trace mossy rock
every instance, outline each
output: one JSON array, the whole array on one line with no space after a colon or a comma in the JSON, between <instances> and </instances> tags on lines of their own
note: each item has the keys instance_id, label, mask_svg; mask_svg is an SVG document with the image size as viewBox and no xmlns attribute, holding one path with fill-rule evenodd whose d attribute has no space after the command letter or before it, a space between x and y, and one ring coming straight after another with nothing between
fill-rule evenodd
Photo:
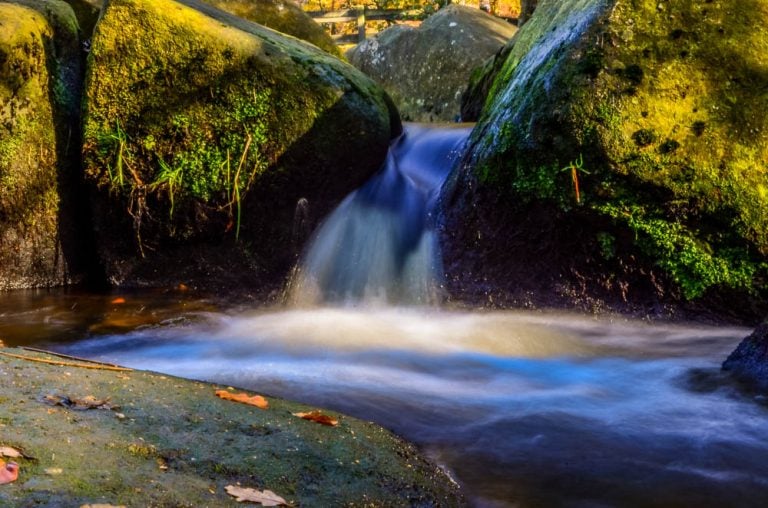
<instances>
[{"instance_id":1,"label":"mossy rock","mask_svg":"<svg viewBox=\"0 0 768 508\"><path fill-rule=\"evenodd\" d=\"M56 0L19 0L0 3L0 290L60 285L70 282L75 276L71 263L77 248L73 235L71 190L77 158L79 97L82 86L81 59L76 20L72 11L66 3Z\"/></svg>"},{"instance_id":2,"label":"mossy rock","mask_svg":"<svg viewBox=\"0 0 768 508\"><path fill-rule=\"evenodd\" d=\"M93 192L94 217L100 254L112 284L153 285L191 277L210 281L220 268L242 284L250 273L284 274L294 261L301 242L293 223L296 210L316 221L380 167L392 136L400 130L399 120L384 92L357 70L312 45L278 33L196 1L116 0L107 3L94 33L86 77L84 135L85 174ZM211 257L199 265L199 252ZM197 274L185 272L193 267Z\"/></svg>"},{"instance_id":3,"label":"mossy rock","mask_svg":"<svg viewBox=\"0 0 768 508\"><path fill-rule=\"evenodd\" d=\"M418 29L405 25L396 25L365 41L346 53L349 61L383 86L393 99L404 120L422 122L450 122L458 119L460 111L460 101L472 70L503 46L516 30L516 26L476 8L454 5L449 5L428 18Z\"/></svg>"},{"instance_id":4,"label":"mossy rock","mask_svg":"<svg viewBox=\"0 0 768 508\"><path fill-rule=\"evenodd\" d=\"M290 35L311 43L336 56L341 56L340 52L329 35L307 14L297 5L293 2L280 0L201 0L217 8L245 19L262 25L282 33ZM105 0L65 0L71 4L77 15L84 36L90 39Z\"/></svg>"},{"instance_id":5,"label":"mossy rock","mask_svg":"<svg viewBox=\"0 0 768 508\"><path fill-rule=\"evenodd\" d=\"M454 199L463 206L478 207L477 217L461 224L458 210L450 227L457 235L464 226L476 237L483 210L514 227L537 206L557 233L544 250L568 252L571 259L552 269L553 279L573 280L574 266L591 262L597 272L632 263L657 293L685 301L729 293L744 296L730 302L766 302L764 286L768 248L768 180L766 165L768 158L768 65L762 56L768 48L768 4L755 0L737 6L734 2L702 3L689 0L650 1L572 0L541 0L530 20L519 30L495 79L473 138L464 171L456 180ZM488 237L482 249L500 249L505 240ZM631 292L613 285L617 295L631 299Z\"/></svg>"},{"instance_id":6,"label":"mossy rock","mask_svg":"<svg viewBox=\"0 0 768 508\"><path fill-rule=\"evenodd\" d=\"M229 507L239 505L225 490L230 485L276 492L293 506L465 506L458 488L445 472L421 456L415 448L377 425L323 410L339 424L327 427L292 415L318 409L268 396L266 410L216 397L216 390L243 391L139 370L114 371L94 369L94 364L66 361L69 365L48 365L33 360L58 361L62 359L25 350L0 348L0 423L2 430L0 445L23 450L25 457L14 459L20 466L19 479L0 488L0 506L77 507L87 505L145 507ZM88 398L108 402L99 409L72 409L67 400Z\"/></svg>"}]
</instances>

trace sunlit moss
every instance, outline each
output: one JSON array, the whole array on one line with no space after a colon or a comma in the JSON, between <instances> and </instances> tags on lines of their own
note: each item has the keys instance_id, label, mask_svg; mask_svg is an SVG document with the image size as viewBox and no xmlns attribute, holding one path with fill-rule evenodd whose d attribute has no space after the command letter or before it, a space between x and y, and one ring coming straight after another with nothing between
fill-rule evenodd
<instances>
[{"instance_id":1,"label":"sunlit moss","mask_svg":"<svg viewBox=\"0 0 768 508\"><path fill-rule=\"evenodd\" d=\"M700 296L708 287L726 286L748 288L768 253L768 118L768 63L763 56L768 50L768 4L758 0L748 0L744 3L683 0L655 1L543 0L531 20L518 33L505 64L496 79L474 138L474 155L480 181L525 203L532 198L547 200L566 212L573 207L568 179L555 170L582 154L592 173L582 180L584 201L579 212L606 216L641 234L635 243L644 256L662 266L688 297ZM728 228L728 235L709 235L708 229ZM632 210L632 221L615 211L623 207Z\"/></svg>"}]
</instances>

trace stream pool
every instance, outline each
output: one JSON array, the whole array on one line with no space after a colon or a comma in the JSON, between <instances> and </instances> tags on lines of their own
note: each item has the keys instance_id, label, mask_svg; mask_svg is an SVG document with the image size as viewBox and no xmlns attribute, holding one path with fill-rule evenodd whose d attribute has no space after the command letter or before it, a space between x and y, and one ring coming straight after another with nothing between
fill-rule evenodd
<instances>
[{"instance_id":1,"label":"stream pool","mask_svg":"<svg viewBox=\"0 0 768 508\"><path fill-rule=\"evenodd\" d=\"M743 393L718 371L722 361L749 329L653 323L616 318L541 312L490 312L387 307L344 307L229 309L180 293L133 294L100 296L72 293L15 292L0 297L0 335L8 345L32 345L144 369L233 385L332 409L375 422L418 444L424 452L449 470L475 506L764 506L768 495L768 408L764 400Z\"/></svg>"}]
</instances>

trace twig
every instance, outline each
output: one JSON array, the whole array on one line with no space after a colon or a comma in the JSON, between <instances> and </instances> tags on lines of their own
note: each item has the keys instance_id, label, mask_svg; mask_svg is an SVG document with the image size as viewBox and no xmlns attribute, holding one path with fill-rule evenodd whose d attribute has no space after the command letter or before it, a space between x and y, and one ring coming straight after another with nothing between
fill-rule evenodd
<instances>
[{"instance_id":1,"label":"twig","mask_svg":"<svg viewBox=\"0 0 768 508\"><path fill-rule=\"evenodd\" d=\"M87 369L118 371L132 371L132 369L123 367L116 367L107 365L89 364L81 364L69 362L49 360L45 359L13 354L12 353L0 352L0 355L13 358L59 366L75 367Z\"/></svg>"},{"instance_id":2,"label":"twig","mask_svg":"<svg viewBox=\"0 0 768 508\"><path fill-rule=\"evenodd\" d=\"M28 351L46 354L63 358L73 360L105 366L124 368L119 365L75 356L65 354L42 349L27 346L23 346L20 348Z\"/></svg>"}]
</instances>

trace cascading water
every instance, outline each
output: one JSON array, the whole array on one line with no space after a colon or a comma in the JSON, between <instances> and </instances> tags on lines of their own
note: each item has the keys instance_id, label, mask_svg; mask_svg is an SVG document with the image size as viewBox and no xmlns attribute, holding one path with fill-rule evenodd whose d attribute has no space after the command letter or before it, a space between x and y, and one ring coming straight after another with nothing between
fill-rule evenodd
<instances>
[{"instance_id":1,"label":"cascading water","mask_svg":"<svg viewBox=\"0 0 768 508\"><path fill-rule=\"evenodd\" d=\"M366 184L346 198L317 231L296 273L289 292L291 303L301 305L324 303L394 303L429 304L438 301L441 273L440 255L434 228L433 214L439 189L459 156L470 131L468 127L437 129L411 124L405 126L404 132L392 145L383 169Z\"/></svg>"},{"instance_id":2,"label":"cascading water","mask_svg":"<svg viewBox=\"0 0 768 508\"><path fill-rule=\"evenodd\" d=\"M130 295L117 316L105 317L99 326L72 321L81 313L90 320L115 307L107 300L90 303L76 295L61 295L35 303L0 299L0 335L13 345L14 338L42 336L22 325L47 326L59 345L37 338L34 343L79 356L251 389L266 395L285 397L377 422L418 445L457 476L474 507L603 506L763 506L768 498L767 446L768 412L764 398L756 401L719 372L719 364L749 330L718 327L653 324L616 318L517 311L489 312L419 307L326 305L306 308L263 308L240 313L209 312L209 305L183 306L184 320L160 311L158 302ZM440 278L431 214L439 187L463 143L467 130L429 129L412 124L394 145L385 169L341 205L317 232L292 289L299 303L398 302L430 302ZM146 315L149 308L158 320L127 333L98 332ZM299 203L296 229L303 228L306 203Z\"/></svg>"}]
</instances>

